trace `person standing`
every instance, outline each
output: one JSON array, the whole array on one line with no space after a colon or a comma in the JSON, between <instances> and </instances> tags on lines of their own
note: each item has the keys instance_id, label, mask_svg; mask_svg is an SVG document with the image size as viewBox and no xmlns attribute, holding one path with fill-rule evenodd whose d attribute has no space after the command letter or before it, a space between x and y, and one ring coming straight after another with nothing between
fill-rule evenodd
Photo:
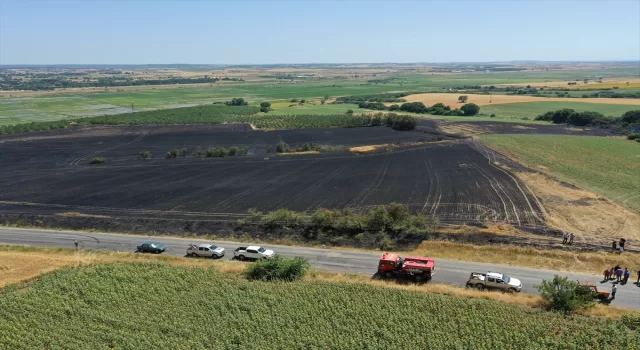
<instances>
[{"instance_id":1,"label":"person standing","mask_svg":"<svg viewBox=\"0 0 640 350\"><path fill-rule=\"evenodd\" d=\"M630 271L629 269L625 267L624 273L623 284L625 284L626 285L630 276Z\"/></svg>"},{"instance_id":2,"label":"person standing","mask_svg":"<svg viewBox=\"0 0 640 350\"><path fill-rule=\"evenodd\" d=\"M614 241L612 241L612 251L616 251L617 249L617 243L614 239Z\"/></svg>"},{"instance_id":3,"label":"person standing","mask_svg":"<svg viewBox=\"0 0 640 350\"><path fill-rule=\"evenodd\" d=\"M637 280L636 284L640 284L640 270L638 270L637 273Z\"/></svg>"},{"instance_id":4,"label":"person standing","mask_svg":"<svg viewBox=\"0 0 640 350\"><path fill-rule=\"evenodd\" d=\"M611 295L611 300L615 299L615 295L617 291L617 286L615 283L612 288Z\"/></svg>"},{"instance_id":5,"label":"person standing","mask_svg":"<svg viewBox=\"0 0 640 350\"><path fill-rule=\"evenodd\" d=\"M76 250L78 250L79 242L77 239L75 240L74 241L74 245Z\"/></svg>"},{"instance_id":6,"label":"person standing","mask_svg":"<svg viewBox=\"0 0 640 350\"><path fill-rule=\"evenodd\" d=\"M616 270L616 280L619 284L620 283L622 279L623 271L619 266Z\"/></svg>"},{"instance_id":7,"label":"person standing","mask_svg":"<svg viewBox=\"0 0 640 350\"><path fill-rule=\"evenodd\" d=\"M568 244L571 245L573 243L575 236L575 235L572 231L572 234L571 232L569 236L569 240Z\"/></svg>"},{"instance_id":8,"label":"person standing","mask_svg":"<svg viewBox=\"0 0 640 350\"><path fill-rule=\"evenodd\" d=\"M566 244L568 240L569 236L566 232L563 235L563 239L562 244Z\"/></svg>"}]
</instances>

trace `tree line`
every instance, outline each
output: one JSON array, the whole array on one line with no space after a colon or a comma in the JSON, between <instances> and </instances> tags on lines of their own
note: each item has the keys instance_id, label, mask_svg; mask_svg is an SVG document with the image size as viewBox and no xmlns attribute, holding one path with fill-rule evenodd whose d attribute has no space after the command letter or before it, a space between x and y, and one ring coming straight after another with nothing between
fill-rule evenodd
<instances>
[{"instance_id":1,"label":"tree line","mask_svg":"<svg viewBox=\"0 0 640 350\"><path fill-rule=\"evenodd\" d=\"M400 111L421 114L427 114L449 116L473 116L478 114L480 110L479 106L473 103L465 104L458 109L457 108L453 109L449 106L445 105L442 103L437 103L430 107L428 107L421 102L409 102L401 104L394 104L388 107L384 103L378 102L363 102L359 104L359 108L379 110ZM467 96L461 96L462 98Z\"/></svg>"},{"instance_id":2,"label":"tree line","mask_svg":"<svg viewBox=\"0 0 640 350\"><path fill-rule=\"evenodd\" d=\"M632 129L640 125L640 110L633 110L625 112L621 117L607 117L601 113L592 111L578 112L572 109L559 109L561 110L550 111L537 116L535 120L549 121L558 124L567 124L577 126L592 126L611 127L616 126L625 129Z\"/></svg>"},{"instance_id":3,"label":"tree line","mask_svg":"<svg viewBox=\"0 0 640 350\"><path fill-rule=\"evenodd\" d=\"M184 78L176 77L165 79L137 79L117 77L102 77L95 80L70 80L62 77L56 78L33 79L28 81L12 79L0 79L0 90L31 90L35 91L44 90L54 90L58 88L107 87L132 86L155 85L188 84L215 83L218 81L245 81L240 78L214 78L206 76L198 78Z\"/></svg>"}]
</instances>

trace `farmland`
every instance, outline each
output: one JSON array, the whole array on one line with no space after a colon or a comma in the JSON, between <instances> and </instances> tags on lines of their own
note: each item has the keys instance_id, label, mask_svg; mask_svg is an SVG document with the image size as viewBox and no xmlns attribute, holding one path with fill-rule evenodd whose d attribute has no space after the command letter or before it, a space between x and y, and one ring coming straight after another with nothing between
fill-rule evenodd
<instances>
[{"instance_id":1,"label":"farmland","mask_svg":"<svg viewBox=\"0 0 640 350\"><path fill-rule=\"evenodd\" d=\"M590 111L601 113L606 116L611 116L618 117L628 111L633 110L640 109L640 105L608 104L584 103L579 100L576 102L531 102L500 104L494 104L480 107L483 114L496 114L496 116L504 118L522 118L526 117L532 119L541 114L551 111L565 108L569 108L579 112Z\"/></svg>"},{"instance_id":2,"label":"farmland","mask_svg":"<svg viewBox=\"0 0 640 350\"><path fill-rule=\"evenodd\" d=\"M529 84L580 79L600 74L606 78L621 79L637 74L637 69L630 67L587 68L565 67L561 70L546 71L535 66L528 70L517 72L469 72L457 74L432 73L429 66L410 66L404 67L348 67L322 68L312 67L296 70L296 74L309 74L304 78L278 79L291 75L293 71L285 69L249 68L224 69L212 66L210 74L217 77L228 76L246 81L219 82L212 84L106 87L102 88L60 89L53 91L0 91L0 125L4 125L44 120L56 120L73 117L109 115L125 113L134 109L138 111L173 108L206 104L228 100L233 97L242 97L255 104L265 100L285 102L293 98L318 100L326 96L332 97L397 91L414 92L440 92L448 88L460 86L510 84ZM206 75L206 68L194 70L186 68L178 69L135 71L136 75L147 78L171 75L195 78L194 74ZM294 108L293 114L300 114L299 108Z\"/></svg>"},{"instance_id":3,"label":"farmland","mask_svg":"<svg viewBox=\"0 0 640 350\"><path fill-rule=\"evenodd\" d=\"M577 316L572 318L490 301L429 294L347 283L313 282L251 282L210 269L182 267L153 264L114 264L88 266L55 271L23 286L7 286L0 297L0 345L8 349L60 347L89 348L116 347L155 347L226 348L237 347L270 348L274 343L284 348L325 347L329 344L337 348L445 348L458 347L518 349L534 346L539 347L574 346L596 348L603 344L617 348L637 348L639 335L619 321ZM416 335L416 328L429 328L429 336ZM490 342L477 335L492 334ZM200 312L194 313L193 305L198 305ZM456 329L456 337L451 337L451 329ZM297 327L290 327L293 319Z\"/></svg>"},{"instance_id":4,"label":"farmland","mask_svg":"<svg viewBox=\"0 0 640 350\"><path fill-rule=\"evenodd\" d=\"M2 145L1 161L7 171L1 174L0 197L3 212L53 214L71 211L94 215L151 219L214 220L243 216L250 208L268 211L284 208L300 211L312 211L319 208L336 209L348 208L360 213L393 202L406 204L414 212L437 218L442 223L460 223L482 221L498 221L524 227L538 228L543 222L536 200L512 175L490 164L484 156L465 143L453 140L429 141L434 136L420 131L400 132L387 127L255 131L245 125L189 126L87 127L40 134L36 136L6 136ZM398 147L383 147L376 151L361 154L342 151L282 158L275 153L275 146L281 140L292 145L309 142L329 146L359 146L393 144ZM229 146L248 147L248 155L214 159L189 156L194 149ZM172 148L187 148L187 158L165 159L164 154ZM102 165L90 165L88 161L97 155L110 160ZM152 153L148 160L136 159L142 150Z\"/></svg>"}]
</instances>

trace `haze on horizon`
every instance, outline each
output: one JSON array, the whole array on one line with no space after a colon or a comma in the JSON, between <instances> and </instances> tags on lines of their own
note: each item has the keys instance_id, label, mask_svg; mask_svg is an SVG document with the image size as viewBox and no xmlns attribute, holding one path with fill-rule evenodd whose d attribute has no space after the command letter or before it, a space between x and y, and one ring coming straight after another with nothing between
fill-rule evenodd
<instances>
[{"instance_id":1,"label":"haze on horizon","mask_svg":"<svg viewBox=\"0 0 640 350\"><path fill-rule=\"evenodd\" d=\"M111 64L231 64L368 63L555 61L640 61L640 0L603 1L428 1L234 1L158 1L32 1L0 0L0 65Z\"/></svg>"}]
</instances>

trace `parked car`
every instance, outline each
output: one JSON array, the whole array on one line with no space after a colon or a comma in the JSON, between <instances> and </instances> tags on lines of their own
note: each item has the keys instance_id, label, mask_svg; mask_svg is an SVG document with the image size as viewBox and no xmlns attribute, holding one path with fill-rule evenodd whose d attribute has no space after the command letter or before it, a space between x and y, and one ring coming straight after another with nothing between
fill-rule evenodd
<instances>
[{"instance_id":1,"label":"parked car","mask_svg":"<svg viewBox=\"0 0 640 350\"><path fill-rule=\"evenodd\" d=\"M147 253L152 253L159 254L165 251L167 247L166 246L166 245L158 242L152 241L146 241L141 243L141 244L137 246L137 250L138 252Z\"/></svg>"},{"instance_id":2,"label":"parked car","mask_svg":"<svg viewBox=\"0 0 640 350\"><path fill-rule=\"evenodd\" d=\"M216 246L211 244L202 244L198 245L190 245L186 252L186 255L192 257L199 257L218 258L222 258L225 254L225 248Z\"/></svg>"},{"instance_id":3,"label":"parked car","mask_svg":"<svg viewBox=\"0 0 640 350\"><path fill-rule=\"evenodd\" d=\"M250 260L267 259L271 258L275 256L275 252L260 246L249 246L247 247L238 247L234 252L234 258L241 260Z\"/></svg>"},{"instance_id":4,"label":"parked car","mask_svg":"<svg viewBox=\"0 0 640 350\"><path fill-rule=\"evenodd\" d=\"M485 289L496 289L508 292L520 292L522 288L522 284L520 280L516 278L513 278L501 273L490 272L486 273L472 272L469 279L466 284L467 287L471 287L482 290Z\"/></svg>"}]
</instances>

